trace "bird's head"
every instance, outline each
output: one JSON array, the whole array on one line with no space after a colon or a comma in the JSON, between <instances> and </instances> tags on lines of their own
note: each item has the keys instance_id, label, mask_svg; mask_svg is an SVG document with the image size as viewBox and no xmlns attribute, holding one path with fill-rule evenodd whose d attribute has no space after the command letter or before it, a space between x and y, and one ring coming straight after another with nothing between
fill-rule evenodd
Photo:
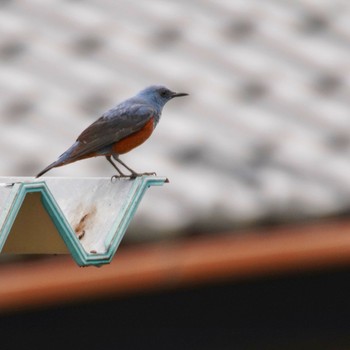
<instances>
[{"instance_id":1,"label":"bird's head","mask_svg":"<svg viewBox=\"0 0 350 350\"><path fill-rule=\"evenodd\" d=\"M163 108L164 106L167 102L175 97L187 96L189 94L185 93L178 93L174 92L163 86L155 85L146 88L138 93L138 96L157 106L158 107Z\"/></svg>"}]
</instances>

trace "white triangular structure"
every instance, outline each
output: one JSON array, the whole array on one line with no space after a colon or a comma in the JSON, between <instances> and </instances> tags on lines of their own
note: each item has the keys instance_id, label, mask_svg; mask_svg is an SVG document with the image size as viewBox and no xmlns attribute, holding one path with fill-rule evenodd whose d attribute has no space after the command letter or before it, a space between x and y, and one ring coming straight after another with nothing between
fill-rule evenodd
<instances>
[{"instance_id":1,"label":"white triangular structure","mask_svg":"<svg viewBox=\"0 0 350 350\"><path fill-rule=\"evenodd\" d=\"M118 179L112 182L110 178L45 178L41 179L25 178L0 178L0 252L5 253L40 253L57 254L69 251L79 266L107 264L111 261L138 206L148 187L162 185L168 180L163 177L143 176L132 180L128 179Z\"/></svg>"}]
</instances>

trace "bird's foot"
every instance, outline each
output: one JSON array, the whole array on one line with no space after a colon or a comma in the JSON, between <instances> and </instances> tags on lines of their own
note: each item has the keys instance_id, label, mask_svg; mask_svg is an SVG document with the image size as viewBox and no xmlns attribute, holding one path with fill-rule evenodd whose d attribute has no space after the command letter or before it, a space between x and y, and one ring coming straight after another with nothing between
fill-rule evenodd
<instances>
[{"instance_id":1,"label":"bird's foot","mask_svg":"<svg viewBox=\"0 0 350 350\"><path fill-rule=\"evenodd\" d=\"M123 178L135 179L135 178L143 176L156 176L156 173L154 172L150 172L138 173L134 172L129 175L121 174L117 175L113 175L111 178L112 183L113 182L118 179Z\"/></svg>"},{"instance_id":2,"label":"bird's foot","mask_svg":"<svg viewBox=\"0 0 350 350\"><path fill-rule=\"evenodd\" d=\"M151 172L137 173L135 172L130 175L130 179L135 179L136 177L147 176L156 176L156 173L155 172Z\"/></svg>"},{"instance_id":3,"label":"bird's foot","mask_svg":"<svg viewBox=\"0 0 350 350\"><path fill-rule=\"evenodd\" d=\"M111 181L113 182L118 179L125 178L131 178L131 175L120 174L118 175L114 175L111 177Z\"/></svg>"}]
</instances>

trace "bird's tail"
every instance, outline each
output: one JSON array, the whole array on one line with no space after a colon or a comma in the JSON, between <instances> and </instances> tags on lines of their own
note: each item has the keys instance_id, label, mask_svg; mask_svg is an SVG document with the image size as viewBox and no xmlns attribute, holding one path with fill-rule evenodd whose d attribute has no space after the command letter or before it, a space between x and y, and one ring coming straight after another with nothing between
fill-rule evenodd
<instances>
[{"instance_id":1,"label":"bird's tail","mask_svg":"<svg viewBox=\"0 0 350 350\"><path fill-rule=\"evenodd\" d=\"M64 164L58 160L52 163L36 175L36 178L39 178L40 177L53 168Z\"/></svg>"},{"instance_id":2,"label":"bird's tail","mask_svg":"<svg viewBox=\"0 0 350 350\"><path fill-rule=\"evenodd\" d=\"M62 166L73 162L77 160L77 158L73 157L72 158L72 153L74 150L77 144L77 141L76 143L72 145L69 149L59 156L59 158L54 162L49 165L44 169L36 175L36 179L37 178L43 175L50 170L56 167Z\"/></svg>"}]
</instances>

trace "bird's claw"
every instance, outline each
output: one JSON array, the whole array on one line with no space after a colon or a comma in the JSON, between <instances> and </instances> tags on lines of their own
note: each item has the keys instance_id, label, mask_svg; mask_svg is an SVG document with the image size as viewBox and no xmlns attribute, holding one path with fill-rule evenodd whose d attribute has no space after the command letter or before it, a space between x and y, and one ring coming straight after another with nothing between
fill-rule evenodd
<instances>
[{"instance_id":1,"label":"bird's claw","mask_svg":"<svg viewBox=\"0 0 350 350\"><path fill-rule=\"evenodd\" d=\"M113 175L111 178L111 182L113 182L118 179L123 178L131 178L131 177L130 175L126 175L122 174L124 175Z\"/></svg>"},{"instance_id":2,"label":"bird's claw","mask_svg":"<svg viewBox=\"0 0 350 350\"><path fill-rule=\"evenodd\" d=\"M156 176L156 172L150 172L138 173L134 172L136 173L132 173L129 175L120 174L118 175L114 175L111 177L111 181L113 182L118 179L123 178L128 178L132 180L138 177L145 176Z\"/></svg>"},{"instance_id":3,"label":"bird's claw","mask_svg":"<svg viewBox=\"0 0 350 350\"><path fill-rule=\"evenodd\" d=\"M143 173L134 173L130 175L131 180L132 179L135 179L136 177L147 176L156 176L156 173L154 172L145 172Z\"/></svg>"}]
</instances>

